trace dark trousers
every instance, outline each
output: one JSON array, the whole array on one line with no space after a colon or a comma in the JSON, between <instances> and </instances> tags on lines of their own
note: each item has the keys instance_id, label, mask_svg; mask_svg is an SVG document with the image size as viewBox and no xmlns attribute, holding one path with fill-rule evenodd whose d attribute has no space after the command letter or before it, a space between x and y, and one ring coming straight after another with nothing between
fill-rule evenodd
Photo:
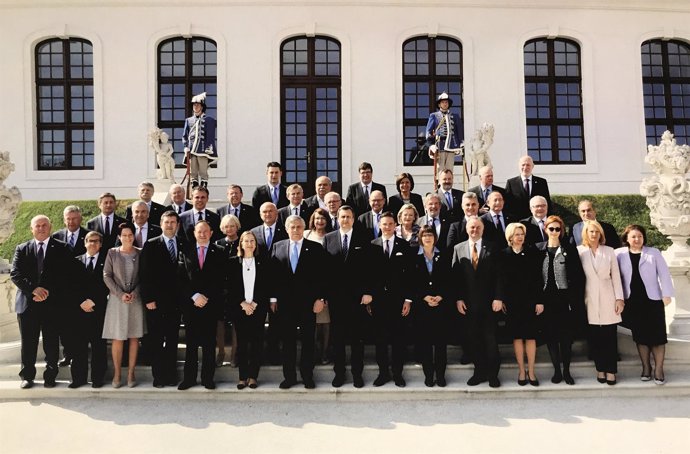
<instances>
[{"instance_id":1,"label":"dark trousers","mask_svg":"<svg viewBox=\"0 0 690 454\"><path fill-rule=\"evenodd\" d=\"M402 305L402 301L389 303L396 308L386 307L389 302L384 300L383 304L379 304L373 308L375 330L376 354L376 359L380 374L389 374L389 365L393 375L398 376L402 375L404 360L405 362L407 320L401 315ZM388 348L389 344L391 348L390 362Z\"/></svg>"},{"instance_id":2,"label":"dark trousers","mask_svg":"<svg viewBox=\"0 0 690 454\"><path fill-rule=\"evenodd\" d=\"M180 318L179 312L164 312L159 309L153 310L146 310L148 333L146 339L146 345L150 355L152 373L154 382L163 384L177 382L177 354L179 338Z\"/></svg>"},{"instance_id":3,"label":"dark trousers","mask_svg":"<svg viewBox=\"0 0 690 454\"><path fill-rule=\"evenodd\" d=\"M589 325L589 350L595 363L596 371L617 374L617 360L618 356L617 341L617 324L609 325Z\"/></svg>"},{"instance_id":4,"label":"dark trousers","mask_svg":"<svg viewBox=\"0 0 690 454\"><path fill-rule=\"evenodd\" d=\"M366 308L357 301L349 300L337 300L329 303L331 319L331 335L334 359L334 371L336 375L344 375L346 370L346 346L350 344L351 352L350 364L353 376L362 376L364 364L364 349L368 328L371 322L371 316L366 313Z\"/></svg>"},{"instance_id":5,"label":"dark trousers","mask_svg":"<svg viewBox=\"0 0 690 454\"><path fill-rule=\"evenodd\" d=\"M299 328L301 337L300 374L303 379L312 379L314 366L315 336L315 313L305 310L301 311L294 311L281 312L279 318L279 324L283 346L282 351L283 375L286 380L296 381L297 345L298 334L297 329Z\"/></svg>"},{"instance_id":6,"label":"dark trousers","mask_svg":"<svg viewBox=\"0 0 690 454\"><path fill-rule=\"evenodd\" d=\"M436 378L441 377L445 377L445 373L447 364L447 345L444 343L435 343L423 341L416 345L421 356L423 370L426 378L433 378L435 373Z\"/></svg>"},{"instance_id":7,"label":"dark trousers","mask_svg":"<svg viewBox=\"0 0 690 454\"><path fill-rule=\"evenodd\" d=\"M217 318L212 316L195 314L193 312L190 316L185 315L186 341L186 351L184 369L184 382L196 382L198 370L198 348L202 347L202 358L201 377L202 383L210 381L213 381L215 372L215 362L216 330Z\"/></svg>"},{"instance_id":8,"label":"dark trousers","mask_svg":"<svg viewBox=\"0 0 690 454\"><path fill-rule=\"evenodd\" d=\"M474 375L484 378L494 378L498 376L500 365L500 359L498 346L496 338L496 331L497 325L495 315L491 310L473 311L470 307L466 322L468 333L468 345L473 363L475 368Z\"/></svg>"},{"instance_id":9,"label":"dark trousers","mask_svg":"<svg viewBox=\"0 0 690 454\"><path fill-rule=\"evenodd\" d=\"M89 345L91 349L91 382L103 384L107 366L107 340L102 338L105 311L88 313L84 312L75 314L74 322L70 324L72 334L68 338L69 351L72 355L71 372L72 381L76 383L83 383L87 382L89 366Z\"/></svg>"},{"instance_id":10,"label":"dark trousers","mask_svg":"<svg viewBox=\"0 0 690 454\"><path fill-rule=\"evenodd\" d=\"M21 339L21 369L18 375L25 380L34 380L36 373L36 362L39 337L42 333L43 341L43 348L47 365L43 375L44 380L54 380L58 373L59 341L57 311L47 306L51 302L42 302L40 303L30 303L26 311L18 315L18 321Z\"/></svg>"},{"instance_id":11,"label":"dark trousers","mask_svg":"<svg viewBox=\"0 0 690 454\"><path fill-rule=\"evenodd\" d=\"M252 378L257 379L259 372L263 355L264 323L266 312L258 311L249 316L243 312L237 315L234 321L237 337L237 361L239 372L239 380L245 380Z\"/></svg>"}]
</instances>

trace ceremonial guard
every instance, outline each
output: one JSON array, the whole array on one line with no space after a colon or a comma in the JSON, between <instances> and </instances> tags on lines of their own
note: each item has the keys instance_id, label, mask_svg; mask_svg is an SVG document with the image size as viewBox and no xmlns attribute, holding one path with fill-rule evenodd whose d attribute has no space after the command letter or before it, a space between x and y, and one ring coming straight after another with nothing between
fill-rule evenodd
<instances>
[{"instance_id":1,"label":"ceremonial guard","mask_svg":"<svg viewBox=\"0 0 690 454\"><path fill-rule=\"evenodd\" d=\"M461 153L461 122L458 114L451 112L452 100L445 91L437 99L437 104L438 110L430 114L426 129L426 140L429 145L429 155L434 161L436 166L435 171L435 183L440 180L440 173L445 169L453 170L455 155Z\"/></svg>"},{"instance_id":2,"label":"ceremonial guard","mask_svg":"<svg viewBox=\"0 0 690 454\"><path fill-rule=\"evenodd\" d=\"M185 158L187 159L188 173L192 187L202 186L206 187L208 183L208 168L210 163L218 159L216 144L216 122L215 118L206 115L206 94L205 92L193 97L191 101L193 109L193 115L185 120L182 141L184 146Z\"/></svg>"}]
</instances>

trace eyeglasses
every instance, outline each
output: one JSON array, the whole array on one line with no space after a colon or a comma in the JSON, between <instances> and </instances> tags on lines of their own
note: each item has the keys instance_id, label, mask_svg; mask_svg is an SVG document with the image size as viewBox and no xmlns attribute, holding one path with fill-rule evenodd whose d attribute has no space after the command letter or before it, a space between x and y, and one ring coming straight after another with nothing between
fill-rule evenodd
<instances>
[{"instance_id":1,"label":"eyeglasses","mask_svg":"<svg viewBox=\"0 0 690 454\"><path fill-rule=\"evenodd\" d=\"M561 231L561 227L548 227L548 230L554 232L559 232Z\"/></svg>"}]
</instances>

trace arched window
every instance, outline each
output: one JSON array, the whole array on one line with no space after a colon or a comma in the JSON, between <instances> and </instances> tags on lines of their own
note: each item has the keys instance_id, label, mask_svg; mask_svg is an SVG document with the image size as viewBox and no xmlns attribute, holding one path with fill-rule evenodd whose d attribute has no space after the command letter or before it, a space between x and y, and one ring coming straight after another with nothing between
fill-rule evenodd
<instances>
[{"instance_id":1,"label":"arched window","mask_svg":"<svg viewBox=\"0 0 690 454\"><path fill-rule=\"evenodd\" d=\"M94 111L93 88L93 50L90 42L81 38L57 39L44 40L36 46L35 53L37 116L37 169L43 170L94 169Z\"/></svg>"},{"instance_id":2,"label":"arched window","mask_svg":"<svg viewBox=\"0 0 690 454\"><path fill-rule=\"evenodd\" d=\"M197 37L187 38L178 37L166 40L160 43L158 47L158 127L166 132L174 148L174 156L177 167L183 167L184 152L181 141L185 118L192 116L192 106L190 101L193 96L203 92L207 93L206 103L208 115L216 118L217 98L217 58L216 43L209 39Z\"/></svg>"},{"instance_id":3,"label":"arched window","mask_svg":"<svg viewBox=\"0 0 690 454\"><path fill-rule=\"evenodd\" d=\"M648 144L658 144L661 136L666 129L674 133L678 144L690 144L690 47L688 43L676 40L670 40L652 39L644 42L641 47L643 91L644 97L646 135Z\"/></svg>"},{"instance_id":4,"label":"arched window","mask_svg":"<svg viewBox=\"0 0 690 454\"><path fill-rule=\"evenodd\" d=\"M560 38L553 39L539 38L528 41L524 46L525 98L528 152L535 162L549 164L585 164L585 153L582 102L580 48L576 41Z\"/></svg>"},{"instance_id":5,"label":"arched window","mask_svg":"<svg viewBox=\"0 0 690 454\"><path fill-rule=\"evenodd\" d=\"M403 43L403 122L404 138L403 161L404 165L430 165L431 162L425 147L425 132L430 113L437 110L436 97L443 92L447 92L453 101L451 110L458 114L461 120L459 137L464 138L462 48L460 41L446 37L418 37L409 39Z\"/></svg>"},{"instance_id":6,"label":"arched window","mask_svg":"<svg viewBox=\"0 0 690 454\"><path fill-rule=\"evenodd\" d=\"M315 180L319 176L327 176L332 180L334 189L339 191L341 187L341 55L340 44L336 39L320 36L313 37L301 36L285 40L281 45L281 158L284 169L284 180L288 183L298 183L302 185L306 195L313 194Z\"/></svg>"}]
</instances>

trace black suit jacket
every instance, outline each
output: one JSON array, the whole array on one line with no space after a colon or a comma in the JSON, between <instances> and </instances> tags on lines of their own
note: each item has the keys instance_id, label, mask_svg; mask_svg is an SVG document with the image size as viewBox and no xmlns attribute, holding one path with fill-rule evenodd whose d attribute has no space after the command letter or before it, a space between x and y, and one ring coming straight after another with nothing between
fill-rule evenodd
<instances>
[{"instance_id":1,"label":"black suit jacket","mask_svg":"<svg viewBox=\"0 0 690 454\"><path fill-rule=\"evenodd\" d=\"M55 239L59 240L67 244L71 251L74 256L78 256L86 252L85 243L84 241L86 234L91 231L80 226L77 236L74 247L70 247L69 242L69 233L66 227L62 229L53 233L51 237Z\"/></svg>"},{"instance_id":2,"label":"black suit jacket","mask_svg":"<svg viewBox=\"0 0 690 454\"><path fill-rule=\"evenodd\" d=\"M434 253L432 272L428 272L424 255L417 253L412 260L412 277L414 293L413 310L415 314L415 319L423 330L423 335L428 336L432 339L440 339L445 340L448 332L451 309L455 308L455 301L451 283L451 275L450 256L443 252ZM423 300L427 296L439 296L443 298L438 306L431 306Z\"/></svg>"},{"instance_id":3,"label":"black suit jacket","mask_svg":"<svg viewBox=\"0 0 690 454\"><path fill-rule=\"evenodd\" d=\"M469 237L466 230L466 218L464 214L460 221L454 222L450 225L446 243L446 248L450 251L452 251L456 245L462 242L467 241ZM482 237L485 241L489 235L491 236L492 223L481 216L480 219L484 225L483 235Z\"/></svg>"},{"instance_id":4,"label":"black suit jacket","mask_svg":"<svg viewBox=\"0 0 690 454\"><path fill-rule=\"evenodd\" d=\"M46 246L44 242L44 258L42 271L39 275L36 253L37 249L33 239L16 246L10 277L18 289L15 301L15 312L22 315L30 306L38 304L43 305L58 314L65 306L66 300L69 296L68 291L68 279L74 270L75 263L70 248L64 243L55 239L49 239ZM34 302L32 292L38 287L45 288L50 294L44 302Z\"/></svg>"},{"instance_id":5,"label":"black suit jacket","mask_svg":"<svg viewBox=\"0 0 690 454\"><path fill-rule=\"evenodd\" d=\"M307 227L309 226L309 221L312 211L308 206L306 202L303 200L300 206L300 217L304 220ZM282 207L278 211L278 217L281 224L285 225L285 222L288 217L293 214L291 211L290 205Z\"/></svg>"},{"instance_id":6,"label":"black suit jacket","mask_svg":"<svg viewBox=\"0 0 690 454\"><path fill-rule=\"evenodd\" d=\"M451 189L452 202L453 204L452 208L449 207L445 195L445 193L440 187L437 192L441 200L441 213L451 222L459 221L464 215L462 207L462 197L464 194L463 190Z\"/></svg>"},{"instance_id":7,"label":"black suit jacket","mask_svg":"<svg viewBox=\"0 0 690 454\"><path fill-rule=\"evenodd\" d=\"M520 221L526 228L526 234L525 243L528 245L535 245L542 242L548 240L546 233L547 232L543 232L543 237L542 232L537 220L532 216L528 217Z\"/></svg>"},{"instance_id":8,"label":"black suit jacket","mask_svg":"<svg viewBox=\"0 0 690 454\"><path fill-rule=\"evenodd\" d=\"M252 205L256 211L258 213L262 204L266 202L273 202L267 183L263 185L259 186L255 189L252 198ZM277 208L281 208L289 204L286 193L286 187L280 183L279 188L279 198Z\"/></svg>"},{"instance_id":9,"label":"black suit jacket","mask_svg":"<svg viewBox=\"0 0 690 454\"><path fill-rule=\"evenodd\" d=\"M450 227L452 223L447 219L447 213L441 212L438 217L440 221L441 225L440 232L441 233L437 232L438 236L436 246L440 251L445 251L447 247L447 238L449 233ZM429 224L429 219L428 215L424 215L419 218L417 222L420 227Z\"/></svg>"},{"instance_id":10,"label":"black suit jacket","mask_svg":"<svg viewBox=\"0 0 690 454\"><path fill-rule=\"evenodd\" d=\"M148 240L141 254L140 277L140 291L143 303L156 302L157 310L165 313L174 314L180 311L182 288L181 284L184 280L183 265L183 256L186 249L185 243L179 237L173 238L177 252L175 260L171 259L166 239L161 234Z\"/></svg>"},{"instance_id":11,"label":"black suit jacket","mask_svg":"<svg viewBox=\"0 0 690 454\"><path fill-rule=\"evenodd\" d=\"M87 268L88 262L87 254L83 254L74 258L75 262L75 291L79 292L80 296L78 298L74 298L72 312L77 313L83 318L90 318L91 313L84 312L80 307L81 303L87 299L91 299L94 303L94 312L104 318L109 291L103 280L105 259L108 254L100 253L94 263L94 269L91 273Z\"/></svg>"},{"instance_id":12,"label":"black suit jacket","mask_svg":"<svg viewBox=\"0 0 690 454\"><path fill-rule=\"evenodd\" d=\"M238 233L240 234L253 228L261 224L261 220L252 206L242 203L240 207L239 219L241 227ZM226 215L231 213L231 208L229 204L227 204L217 210L217 213L221 219Z\"/></svg>"},{"instance_id":13,"label":"black suit jacket","mask_svg":"<svg viewBox=\"0 0 690 454\"><path fill-rule=\"evenodd\" d=\"M505 237L505 228L511 223L516 222L513 218L504 212L501 215L503 222L502 230L500 232L496 226L494 217L492 212L488 212L481 216L481 218L484 222L485 226L485 231L482 238L490 242L495 246L497 250L501 250L508 246L508 243Z\"/></svg>"},{"instance_id":14,"label":"black suit jacket","mask_svg":"<svg viewBox=\"0 0 690 454\"><path fill-rule=\"evenodd\" d=\"M343 240L340 229L329 233L324 237L323 246L329 257L328 268L330 275L338 277L330 282L328 288L328 297L332 310L338 311L341 307L333 307L333 304L359 304L363 294L370 294L372 273L370 260L371 248L369 236L363 232L354 229L349 232L348 243L348 251L345 255L342 248Z\"/></svg>"},{"instance_id":15,"label":"black suit jacket","mask_svg":"<svg viewBox=\"0 0 690 454\"><path fill-rule=\"evenodd\" d=\"M476 193L479 203L480 208L485 205L487 201L485 199L480 184L469 189L468 188L468 192ZM496 185L492 185L491 192L498 192L506 199L506 193L505 189L500 187Z\"/></svg>"},{"instance_id":16,"label":"black suit jacket","mask_svg":"<svg viewBox=\"0 0 690 454\"><path fill-rule=\"evenodd\" d=\"M87 229L99 232L103 235L103 240L100 252L106 252L115 245L118 235L118 226L123 223L127 220L113 213L113 225L111 226L111 231L110 235L106 235L105 230L105 226L103 225L101 213L87 222Z\"/></svg>"},{"instance_id":17,"label":"black suit jacket","mask_svg":"<svg viewBox=\"0 0 690 454\"><path fill-rule=\"evenodd\" d=\"M179 223L177 234L181 239L189 244L197 242L194 236L194 227L197 221L193 210L188 210L180 215L180 225ZM204 218L210 225L213 232L211 242L214 242L220 239L224 236L220 229L220 218L216 212L205 209L204 212Z\"/></svg>"},{"instance_id":18,"label":"black suit jacket","mask_svg":"<svg viewBox=\"0 0 690 454\"><path fill-rule=\"evenodd\" d=\"M228 263L226 253L220 246L210 243L206 251L203 268L199 267L196 241L187 245L185 252L182 257L184 275L181 305L182 311L186 321L196 318L219 320L223 313L225 308L225 297L227 290ZM195 306L192 297L196 293L204 294L208 299L207 305L201 308Z\"/></svg>"},{"instance_id":19,"label":"black suit jacket","mask_svg":"<svg viewBox=\"0 0 690 454\"><path fill-rule=\"evenodd\" d=\"M533 175L532 177L531 194L525 192L523 180L521 176L514 177L507 180L505 191L505 202L504 211L511 213L516 219L522 219L530 216L531 212L529 205L530 198L538 195L542 196L547 200L549 212L553 212L553 208L550 196L547 180Z\"/></svg>"},{"instance_id":20,"label":"black suit jacket","mask_svg":"<svg viewBox=\"0 0 690 454\"><path fill-rule=\"evenodd\" d=\"M478 267L475 271L472 264L469 240L456 245L453 250L452 269L452 276L455 283L455 299L464 301L467 307L468 316L479 312L492 312L492 303L494 299L502 299L501 290L498 285L498 264L493 252L491 244L483 240L478 255Z\"/></svg>"},{"instance_id":21,"label":"black suit jacket","mask_svg":"<svg viewBox=\"0 0 690 454\"><path fill-rule=\"evenodd\" d=\"M141 247L142 250L148 247L148 240L155 237L162 235L162 230L159 226L151 224L149 221L146 241L144 243ZM121 244L119 237L116 242L115 246L120 246ZM136 246L136 239L135 244ZM136 229L136 223L135 226Z\"/></svg>"},{"instance_id":22,"label":"black suit jacket","mask_svg":"<svg viewBox=\"0 0 690 454\"><path fill-rule=\"evenodd\" d=\"M369 210L359 216L353 228L359 231L366 232L369 241L373 240L376 236L374 230L375 221L372 215L371 209ZM379 229L378 235L380 238L381 234Z\"/></svg>"},{"instance_id":23,"label":"black suit jacket","mask_svg":"<svg viewBox=\"0 0 690 454\"><path fill-rule=\"evenodd\" d=\"M193 209L193 205L185 200L182 211L183 212ZM166 206L164 212L170 210L177 212L177 209L171 204ZM177 213L180 214L182 213Z\"/></svg>"},{"instance_id":24,"label":"black suit jacket","mask_svg":"<svg viewBox=\"0 0 690 454\"><path fill-rule=\"evenodd\" d=\"M392 212L397 220L397 216L400 210L405 203L402 198L400 194L396 194L391 196L388 200L388 204L386 210ZM421 195L414 193L410 193L410 203L414 205L417 211L420 217L424 212L424 207L423 200Z\"/></svg>"},{"instance_id":25,"label":"black suit jacket","mask_svg":"<svg viewBox=\"0 0 690 454\"><path fill-rule=\"evenodd\" d=\"M326 253L319 243L304 239L301 246L296 270L293 272L290 260L291 242L288 238L274 243L271 249L272 270L274 274L274 281L273 292L278 302L278 309L281 313L294 316L300 314L313 314L313 304L317 299L326 298L325 265L327 261Z\"/></svg>"},{"instance_id":26,"label":"black suit jacket","mask_svg":"<svg viewBox=\"0 0 690 454\"><path fill-rule=\"evenodd\" d=\"M315 194L305 199L305 202L312 212L316 210L316 209L321 207L318 200L318 196L319 195Z\"/></svg>"},{"instance_id":27,"label":"black suit jacket","mask_svg":"<svg viewBox=\"0 0 690 454\"><path fill-rule=\"evenodd\" d=\"M354 209L356 217L358 216L371 209L368 198L364 195L361 182L357 182L349 186L347 193L345 204L350 206ZM384 202L387 198L387 194L385 186L375 182L371 182L371 189L370 193L377 190L383 193ZM386 210L385 206L383 210Z\"/></svg>"},{"instance_id":28,"label":"black suit jacket","mask_svg":"<svg viewBox=\"0 0 690 454\"><path fill-rule=\"evenodd\" d=\"M270 250L267 246L266 239L264 235L264 224L261 224L250 230L255 236L257 240L257 251L255 255L261 256L266 258L270 257ZM279 221L275 222L274 227L273 244L277 242L289 238L283 226Z\"/></svg>"},{"instance_id":29,"label":"black suit jacket","mask_svg":"<svg viewBox=\"0 0 690 454\"><path fill-rule=\"evenodd\" d=\"M166 211L166 207L151 200L151 206L150 206L148 222L155 225L160 225L160 221L162 214ZM133 217L132 212L132 206L131 204L126 207L126 214L125 218L129 221L132 222Z\"/></svg>"},{"instance_id":30,"label":"black suit jacket","mask_svg":"<svg viewBox=\"0 0 690 454\"><path fill-rule=\"evenodd\" d=\"M410 269L412 249L407 241L397 237L393 237L393 246L390 256L386 256L383 246L383 236L371 241L372 247L371 255L372 283L372 310L375 316L382 316L395 317L399 316L405 299L413 301L413 290L411 286Z\"/></svg>"}]
</instances>

